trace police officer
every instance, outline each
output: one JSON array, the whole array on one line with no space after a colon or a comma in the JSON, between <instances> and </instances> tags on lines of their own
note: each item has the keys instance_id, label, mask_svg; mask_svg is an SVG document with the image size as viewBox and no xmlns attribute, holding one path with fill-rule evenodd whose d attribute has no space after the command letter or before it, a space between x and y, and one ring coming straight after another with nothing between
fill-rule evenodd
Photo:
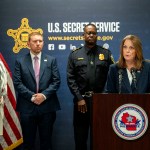
<instances>
[{"instance_id":1,"label":"police officer","mask_svg":"<svg viewBox=\"0 0 150 150\"><path fill-rule=\"evenodd\" d=\"M67 79L68 85L72 94L74 95L74 117L73 121L74 125L75 150L87 150L87 142L89 129L91 121L90 122L91 115L90 108L91 98L93 93L102 93L104 89L105 84L107 77L107 75L110 64L114 63L113 58L110 51L105 49L100 46L97 45L97 30L95 25L93 24L87 24L84 28L83 39L84 37L85 44L84 46L78 49L72 51L68 58L67 75Z\"/></svg>"}]
</instances>

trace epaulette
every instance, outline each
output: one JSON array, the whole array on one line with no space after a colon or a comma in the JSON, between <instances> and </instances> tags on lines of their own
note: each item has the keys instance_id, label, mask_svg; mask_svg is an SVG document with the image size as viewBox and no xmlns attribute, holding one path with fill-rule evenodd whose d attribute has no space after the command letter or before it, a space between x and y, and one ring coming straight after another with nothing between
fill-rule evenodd
<instances>
[{"instance_id":1,"label":"epaulette","mask_svg":"<svg viewBox=\"0 0 150 150\"><path fill-rule=\"evenodd\" d=\"M146 62L150 62L150 60L149 59L145 59Z\"/></svg>"},{"instance_id":2,"label":"epaulette","mask_svg":"<svg viewBox=\"0 0 150 150\"><path fill-rule=\"evenodd\" d=\"M72 52L73 52L82 48L83 47L78 47L80 48L73 49Z\"/></svg>"},{"instance_id":3,"label":"epaulette","mask_svg":"<svg viewBox=\"0 0 150 150\"><path fill-rule=\"evenodd\" d=\"M111 61L115 64L115 61L113 55L111 53L110 59L111 57Z\"/></svg>"},{"instance_id":4,"label":"epaulette","mask_svg":"<svg viewBox=\"0 0 150 150\"><path fill-rule=\"evenodd\" d=\"M107 50L108 50L106 47L102 46L101 47L102 49Z\"/></svg>"}]
</instances>

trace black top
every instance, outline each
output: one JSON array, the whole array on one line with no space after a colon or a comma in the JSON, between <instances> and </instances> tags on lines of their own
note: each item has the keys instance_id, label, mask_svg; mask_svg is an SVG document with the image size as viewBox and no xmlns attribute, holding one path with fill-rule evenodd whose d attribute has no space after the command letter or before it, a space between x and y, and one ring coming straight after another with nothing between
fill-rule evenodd
<instances>
[{"instance_id":1,"label":"black top","mask_svg":"<svg viewBox=\"0 0 150 150\"><path fill-rule=\"evenodd\" d=\"M101 47L101 46L96 45L96 46L91 49L90 49L86 47L85 46L75 50L72 52L71 53L68 60L67 73L67 79L68 85L72 93L75 97L75 100L79 100L83 99L82 95L86 92L91 90L95 92L95 93L99 93L103 91L107 77L107 72L108 74L109 67L113 62L112 56L110 51ZM94 55L92 59L91 57L91 51L93 56ZM92 69L90 68L93 67Z\"/></svg>"}]
</instances>

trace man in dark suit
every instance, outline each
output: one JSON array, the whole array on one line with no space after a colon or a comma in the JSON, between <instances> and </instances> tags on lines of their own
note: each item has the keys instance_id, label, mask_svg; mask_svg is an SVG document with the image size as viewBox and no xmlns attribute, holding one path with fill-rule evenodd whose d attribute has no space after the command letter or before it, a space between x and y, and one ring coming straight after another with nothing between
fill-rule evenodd
<instances>
[{"instance_id":1,"label":"man in dark suit","mask_svg":"<svg viewBox=\"0 0 150 150\"><path fill-rule=\"evenodd\" d=\"M52 148L51 140L53 127L56 117L56 111L60 109L59 102L56 93L59 87L60 83L60 77L57 65L56 59L53 57L43 53L42 51L44 43L43 39L43 35L38 32L34 32L29 35L28 46L30 49L30 53L16 60L15 66L14 79L14 84L18 94L17 103L17 110L19 111L22 130L23 136L23 146L24 150L34 150L34 144L36 136L37 130L38 129L40 140L40 150L51 150Z\"/></svg>"}]
</instances>

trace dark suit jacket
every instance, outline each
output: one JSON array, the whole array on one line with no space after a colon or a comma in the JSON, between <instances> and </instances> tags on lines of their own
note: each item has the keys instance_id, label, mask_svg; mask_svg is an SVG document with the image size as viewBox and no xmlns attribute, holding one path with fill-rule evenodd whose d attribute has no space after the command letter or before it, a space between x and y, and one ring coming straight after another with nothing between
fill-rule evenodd
<instances>
[{"instance_id":1,"label":"dark suit jacket","mask_svg":"<svg viewBox=\"0 0 150 150\"><path fill-rule=\"evenodd\" d=\"M150 63L145 61L143 63L143 68L139 71L136 72L137 86L136 92L134 92L139 94L146 93L150 93ZM114 64L110 66L109 71L105 88L105 92L108 93L119 93L119 77L117 64ZM121 93L132 93L132 91L129 81L126 69L123 69L122 75L121 88Z\"/></svg>"},{"instance_id":2,"label":"dark suit jacket","mask_svg":"<svg viewBox=\"0 0 150 150\"><path fill-rule=\"evenodd\" d=\"M30 53L16 60L15 66L14 79L14 84L18 94L17 99L17 109L19 112L28 113L32 113L33 110L37 107L41 113L45 113L55 111L60 109L60 107L56 92L58 90L60 83L60 77L59 72L57 67L57 63L55 58L51 56L47 55L43 53L41 55L40 75L39 84L39 93L41 93L45 95L46 96L46 100L40 105L38 105L34 104L31 100L32 95L36 93L36 84L34 72L31 58Z\"/></svg>"}]
</instances>

